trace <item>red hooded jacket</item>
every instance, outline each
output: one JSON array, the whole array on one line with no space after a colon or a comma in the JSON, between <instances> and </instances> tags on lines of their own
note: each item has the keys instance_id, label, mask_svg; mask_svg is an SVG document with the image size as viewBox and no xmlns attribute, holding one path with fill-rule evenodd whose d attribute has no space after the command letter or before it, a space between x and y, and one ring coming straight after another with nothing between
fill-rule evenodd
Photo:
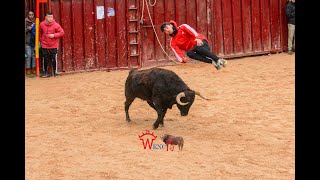
<instances>
[{"instance_id":1,"label":"red hooded jacket","mask_svg":"<svg viewBox=\"0 0 320 180\"><path fill-rule=\"evenodd\" d=\"M197 38L203 40L207 40L206 37L201 34L196 32L193 28L186 24L183 24L178 27L176 22L172 20L170 20L170 23L174 25L176 28L178 32L171 38L171 40L170 44L173 51L175 55L180 62L184 62L183 59L185 56L186 55L182 52L185 51L192 50L196 44L195 38L196 39Z\"/></svg>"},{"instance_id":2,"label":"red hooded jacket","mask_svg":"<svg viewBox=\"0 0 320 180\"><path fill-rule=\"evenodd\" d=\"M54 20L50 23L49 23L45 20L41 22L39 26L39 36L42 49L43 48L49 49L54 48L58 48L59 46L59 38L63 36L64 35L64 31L60 25ZM48 34L54 34L54 38L50 38L49 39Z\"/></svg>"}]
</instances>

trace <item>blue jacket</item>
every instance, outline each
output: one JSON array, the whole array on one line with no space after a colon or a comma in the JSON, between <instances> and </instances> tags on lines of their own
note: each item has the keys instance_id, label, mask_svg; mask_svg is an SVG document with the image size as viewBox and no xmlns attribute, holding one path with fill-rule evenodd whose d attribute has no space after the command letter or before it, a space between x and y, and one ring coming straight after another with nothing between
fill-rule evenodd
<instances>
[{"instance_id":1,"label":"blue jacket","mask_svg":"<svg viewBox=\"0 0 320 180\"><path fill-rule=\"evenodd\" d=\"M36 29L36 25L34 25L31 30L32 33L35 38Z\"/></svg>"},{"instance_id":2,"label":"blue jacket","mask_svg":"<svg viewBox=\"0 0 320 180\"><path fill-rule=\"evenodd\" d=\"M286 14L288 22L288 24L292 24L295 25L295 3L289 2L288 2L286 6Z\"/></svg>"},{"instance_id":3,"label":"blue jacket","mask_svg":"<svg viewBox=\"0 0 320 180\"><path fill-rule=\"evenodd\" d=\"M30 41L29 45L32 47L35 47L35 39L36 27L35 29L36 25L34 24L31 30Z\"/></svg>"}]
</instances>

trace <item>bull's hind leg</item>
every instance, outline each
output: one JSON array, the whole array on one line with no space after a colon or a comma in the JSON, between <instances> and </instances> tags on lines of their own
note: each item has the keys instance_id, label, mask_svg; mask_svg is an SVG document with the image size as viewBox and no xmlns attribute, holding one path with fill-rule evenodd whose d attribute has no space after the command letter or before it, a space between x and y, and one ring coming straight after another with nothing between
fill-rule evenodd
<instances>
[{"instance_id":1,"label":"bull's hind leg","mask_svg":"<svg viewBox=\"0 0 320 180\"><path fill-rule=\"evenodd\" d=\"M129 124L131 121L128 111L130 106L134 100L136 98L126 98L126 102L125 103L124 102L125 106L126 120Z\"/></svg>"}]
</instances>

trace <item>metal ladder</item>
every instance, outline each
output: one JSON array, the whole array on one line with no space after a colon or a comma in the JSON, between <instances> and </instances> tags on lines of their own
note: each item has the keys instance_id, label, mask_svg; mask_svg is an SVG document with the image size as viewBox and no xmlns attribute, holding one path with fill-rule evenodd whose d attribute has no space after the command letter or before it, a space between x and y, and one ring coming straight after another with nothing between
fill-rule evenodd
<instances>
[{"instance_id":1,"label":"metal ladder","mask_svg":"<svg viewBox=\"0 0 320 180\"><path fill-rule=\"evenodd\" d=\"M139 13L139 0L127 0L128 9L127 18L127 29L128 49L128 66L130 67L134 67L136 66L141 67L140 45L140 35L139 28L140 30Z\"/></svg>"}]
</instances>

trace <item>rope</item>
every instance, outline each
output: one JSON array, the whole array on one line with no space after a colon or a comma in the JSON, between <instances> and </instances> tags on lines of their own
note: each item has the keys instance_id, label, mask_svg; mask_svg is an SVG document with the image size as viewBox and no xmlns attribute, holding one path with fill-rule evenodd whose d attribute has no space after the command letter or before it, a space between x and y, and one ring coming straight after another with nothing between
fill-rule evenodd
<instances>
[{"instance_id":1,"label":"rope","mask_svg":"<svg viewBox=\"0 0 320 180\"><path fill-rule=\"evenodd\" d=\"M153 29L158 42L162 50L169 59L170 60L177 64L181 64L177 62L168 55L161 44L155 29L151 16L148 6L148 4L147 0L145 0L147 5L147 10L152 26ZM142 13L141 20L139 21L143 21L143 17L144 5L144 0L143 2ZM150 4L150 0L149 1L150 6L153 6L155 5L156 1L156 0L155 1L155 3L152 5Z\"/></svg>"},{"instance_id":2,"label":"rope","mask_svg":"<svg viewBox=\"0 0 320 180\"><path fill-rule=\"evenodd\" d=\"M141 15L140 22L143 22L143 18L144 6L144 0L142 0L143 5L142 6L142 11Z\"/></svg>"},{"instance_id":3,"label":"rope","mask_svg":"<svg viewBox=\"0 0 320 180\"><path fill-rule=\"evenodd\" d=\"M156 0L155 0L153 5L151 5L151 0L149 0L149 4L150 6L154 6L156 4Z\"/></svg>"}]
</instances>

